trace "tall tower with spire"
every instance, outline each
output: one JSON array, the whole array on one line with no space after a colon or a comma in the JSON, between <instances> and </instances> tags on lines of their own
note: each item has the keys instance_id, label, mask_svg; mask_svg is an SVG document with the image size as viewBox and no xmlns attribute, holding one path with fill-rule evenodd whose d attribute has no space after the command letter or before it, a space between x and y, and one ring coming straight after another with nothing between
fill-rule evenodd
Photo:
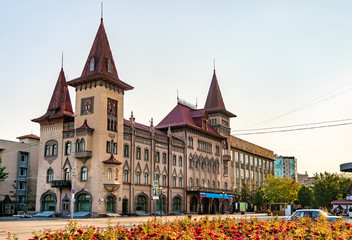
<instances>
[{"instance_id":1,"label":"tall tower with spire","mask_svg":"<svg viewBox=\"0 0 352 240\"><path fill-rule=\"evenodd\" d=\"M236 115L226 110L226 108L222 96L218 82L215 70L214 68L213 76L204 108L208 114L209 118L209 124L220 134L224 136L230 136L230 130L231 132L230 123L230 118L236 117Z\"/></svg>"},{"instance_id":2,"label":"tall tower with spire","mask_svg":"<svg viewBox=\"0 0 352 240\"><path fill-rule=\"evenodd\" d=\"M77 170L84 167L88 168L88 178L86 182L78 181L77 190L77 198L83 196L88 198L94 196L90 203L91 207L90 211L100 214L104 214L108 211L118 211L121 209L107 209L100 199L111 199L113 208L118 208L122 205L117 203L117 199L121 198L122 190L122 176L123 130L123 117L124 95L125 91L133 89L133 87L124 82L119 78L104 26L103 19L101 19L100 25L83 69L81 76L68 82L69 85L75 88L76 92L76 103L75 103L77 139L86 140L86 149L80 149L76 154L76 158L80 156L80 151L87 151L91 153L82 155L77 164ZM83 211L80 206L76 206L76 211ZM89 131L82 131L78 128L87 129L92 129Z\"/></svg>"}]
</instances>

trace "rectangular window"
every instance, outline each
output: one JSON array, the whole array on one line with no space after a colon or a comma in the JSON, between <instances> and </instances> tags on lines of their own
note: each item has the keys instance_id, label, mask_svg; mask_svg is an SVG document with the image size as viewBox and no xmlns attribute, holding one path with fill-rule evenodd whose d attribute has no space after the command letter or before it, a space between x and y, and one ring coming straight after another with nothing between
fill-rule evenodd
<instances>
[{"instance_id":1,"label":"rectangular window","mask_svg":"<svg viewBox=\"0 0 352 240\"><path fill-rule=\"evenodd\" d=\"M254 158L254 163L256 168L258 166L258 162L257 158Z\"/></svg>"},{"instance_id":2,"label":"rectangular window","mask_svg":"<svg viewBox=\"0 0 352 240\"><path fill-rule=\"evenodd\" d=\"M141 158L141 150L138 146L136 152L136 158L139 159Z\"/></svg>"},{"instance_id":3,"label":"rectangular window","mask_svg":"<svg viewBox=\"0 0 352 240\"><path fill-rule=\"evenodd\" d=\"M239 170L240 169L236 168L236 178L239 178Z\"/></svg>"},{"instance_id":4,"label":"rectangular window","mask_svg":"<svg viewBox=\"0 0 352 240\"><path fill-rule=\"evenodd\" d=\"M27 169L23 168L21 168L20 171L20 176L23 176L21 177L26 176L27 176Z\"/></svg>"},{"instance_id":5,"label":"rectangular window","mask_svg":"<svg viewBox=\"0 0 352 240\"><path fill-rule=\"evenodd\" d=\"M107 109L107 113L110 117L111 116L117 117L117 101L112 99L108 98Z\"/></svg>"},{"instance_id":6,"label":"rectangular window","mask_svg":"<svg viewBox=\"0 0 352 240\"><path fill-rule=\"evenodd\" d=\"M106 144L106 152L109 153L111 152L111 145L110 141L107 141Z\"/></svg>"},{"instance_id":7,"label":"rectangular window","mask_svg":"<svg viewBox=\"0 0 352 240\"><path fill-rule=\"evenodd\" d=\"M239 163L237 162L239 162L239 153L238 152L234 152L235 158L235 162Z\"/></svg>"},{"instance_id":8,"label":"rectangular window","mask_svg":"<svg viewBox=\"0 0 352 240\"><path fill-rule=\"evenodd\" d=\"M156 162L159 163L160 161L160 153L158 151L156 154Z\"/></svg>"},{"instance_id":9,"label":"rectangular window","mask_svg":"<svg viewBox=\"0 0 352 240\"><path fill-rule=\"evenodd\" d=\"M249 180L249 171L250 170L246 169L246 179Z\"/></svg>"},{"instance_id":10,"label":"rectangular window","mask_svg":"<svg viewBox=\"0 0 352 240\"><path fill-rule=\"evenodd\" d=\"M245 155L245 164L248 165L249 164L248 155Z\"/></svg>"},{"instance_id":11,"label":"rectangular window","mask_svg":"<svg viewBox=\"0 0 352 240\"><path fill-rule=\"evenodd\" d=\"M113 143L113 154L117 154L117 143Z\"/></svg>"},{"instance_id":12,"label":"rectangular window","mask_svg":"<svg viewBox=\"0 0 352 240\"><path fill-rule=\"evenodd\" d=\"M124 157L128 157L129 155L129 146L126 144L124 147Z\"/></svg>"},{"instance_id":13,"label":"rectangular window","mask_svg":"<svg viewBox=\"0 0 352 240\"><path fill-rule=\"evenodd\" d=\"M183 157L179 156L179 165L181 168L182 164L182 158Z\"/></svg>"},{"instance_id":14,"label":"rectangular window","mask_svg":"<svg viewBox=\"0 0 352 240\"><path fill-rule=\"evenodd\" d=\"M166 153L163 153L163 161L162 161L165 165L166 163Z\"/></svg>"},{"instance_id":15,"label":"rectangular window","mask_svg":"<svg viewBox=\"0 0 352 240\"><path fill-rule=\"evenodd\" d=\"M244 169L241 168L241 179L244 179Z\"/></svg>"},{"instance_id":16,"label":"rectangular window","mask_svg":"<svg viewBox=\"0 0 352 240\"><path fill-rule=\"evenodd\" d=\"M85 98L81 99L81 114L85 115L86 114L90 114L94 112L94 97L87 97L89 98Z\"/></svg>"},{"instance_id":17,"label":"rectangular window","mask_svg":"<svg viewBox=\"0 0 352 240\"><path fill-rule=\"evenodd\" d=\"M253 156L250 156L250 165L253 166Z\"/></svg>"},{"instance_id":18,"label":"rectangular window","mask_svg":"<svg viewBox=\"0 0 352 240\"><path fill-rule=\"evenodd\" d=\"M26 183L24 182L20 182L19 185L19 190L25 190L26 188Z\"/></svg>"},{"instance_id":19,"label":"rectangular window","mask_svg":"<svg viewBox=\"0 0 352 240\"><path fill-rule=\"evenodd\" d=\"M243 153L240 153L240 161L243 165L244 161L244 158Z\"/></svg>"}]
</instances>

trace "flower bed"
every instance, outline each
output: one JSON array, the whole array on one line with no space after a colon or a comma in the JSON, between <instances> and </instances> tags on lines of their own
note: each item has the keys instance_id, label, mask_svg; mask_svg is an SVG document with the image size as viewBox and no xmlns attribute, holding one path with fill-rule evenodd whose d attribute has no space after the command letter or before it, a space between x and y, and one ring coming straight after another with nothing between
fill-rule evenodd
<instances>
[{"instance_id":1,"label":"flower bed","mask_svg":"<svg viewBox=\"0 0 352 240\"><path fill-rule=\"evenodd\" d=\"M255 218L248 219L218 218L210 220L209 218L203 218L199 220L194 220L187 218L181 218L175 221L164 223L158 220L149 221L129 229L119 225L113 227L109 226L105 229L92 226L88 227L78 226L76 221L70 222L65 228L54 231L46 231L34 234L32 239L108 239L112 240L117 239L194 239L200 240L203 239L234 239L238 240L251 239L271 239L275 240L284 239L338 239L340 240L352 238L352 228L350 223L347 223L342 220L334 221L330 222L325 220L315 221L308 219L295 220L291 222L283 220L279 220L276 218L263 221Z\"/></svg>"}]
</instances>

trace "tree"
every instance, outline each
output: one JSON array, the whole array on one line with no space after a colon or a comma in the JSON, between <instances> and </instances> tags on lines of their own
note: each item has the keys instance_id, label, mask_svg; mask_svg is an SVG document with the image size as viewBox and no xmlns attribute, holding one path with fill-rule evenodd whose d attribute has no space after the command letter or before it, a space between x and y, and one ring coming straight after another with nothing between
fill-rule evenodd
<instances>
[{"instance_id":1,"label":"tree","mask_svg":"<svg viewBox=\"0 0 352 240\"><path fill-rule=\"evenodd\" d=\"M264 193L262 188L257 188L259 189L256 189L254 196L254 205L259 206L263 206L265 201L263 200L265 200L264 197Z\"/></svg>"},{"instance_id":2,"label":"tree","mask_svg":"<svg viewBox=\"0 0 352 240\"><path fill-rule=\"evenodd\" d=\"M247 202L249 203L251 199L251 192L249 187L248 184L244 183L243 182L240 192L240 198L241 202Z\"/></svg>"},{"instance_id":3,"label":"tree","mask_svg":"<svg viewBox=\"0 0 352 240\"><path fill-rule=\"evenodd\" d=\"M298 202L303 208L312 206L313 204L314 196L314 192L312 188L313 187L303 186L302 186L298 192Z\"/></svg>"},{"instance_id":4,"label":"tree","mask_svg":"<svg viewBox=\"0 0 352 240\"><path fill-rule=\"evenodd\" d=\"M341 174L324 172L325 173L315 173L313 179L313 183L314 187L313 187L315 199L318 205L322 207L330 207L332 201L337 200L340 198L345 198L347 193L346 190L349 185L352 184L352 180L349 176L345 174Z\"/></svg>"},{"instance_id":5,"label":"tree","mask_svg":"<svg viewBox=\"0 0 352 240\"><path fill-rule=\"evenodd\" d=\"M278 203L288 203L292 204L297 198L300 185L294 180L285 176L284 178L278 177L272 176L274 175L269 175L265 180L263 184L263 191L266 198L269 204Z\"/></svg>"},{"instance_id":6,"label":"tree","mask_svg":"<svg viewBox=\"0 0 352 240\"><path fill-rule=\"evenodd\" d=\"M2 166L2 159L0 155L0 182L4 181L8 176L9 173L4 171L7 169L6 168L6 166Z\"/></svg>"}]
</instances>

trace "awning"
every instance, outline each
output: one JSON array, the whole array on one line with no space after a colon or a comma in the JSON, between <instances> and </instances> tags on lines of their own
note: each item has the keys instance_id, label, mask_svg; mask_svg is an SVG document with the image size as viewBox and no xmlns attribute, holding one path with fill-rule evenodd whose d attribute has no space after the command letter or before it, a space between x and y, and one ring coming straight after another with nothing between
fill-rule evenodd
<instances>
[{"instance_id":1,"label":"awning","mask_svg":"<svg viewBox=\"0 0 352 240\"><path fill-rule=\"evenodd\" d=\"M56 213L53 211L45 211L38 213L32 216L37 217L51 217Z\"/></svg>"},{"instance_id":2,"label":"awning","mask_svg":"<svg viewBox=\"0 0 352 240\"><path fill-rule=\"evenodd\" d=\"M212 198L225 199L233 199L233 195L224 194L212 193L205 193L201 192L200 195L200 197Z\"/></svg>"}]
</instances>

